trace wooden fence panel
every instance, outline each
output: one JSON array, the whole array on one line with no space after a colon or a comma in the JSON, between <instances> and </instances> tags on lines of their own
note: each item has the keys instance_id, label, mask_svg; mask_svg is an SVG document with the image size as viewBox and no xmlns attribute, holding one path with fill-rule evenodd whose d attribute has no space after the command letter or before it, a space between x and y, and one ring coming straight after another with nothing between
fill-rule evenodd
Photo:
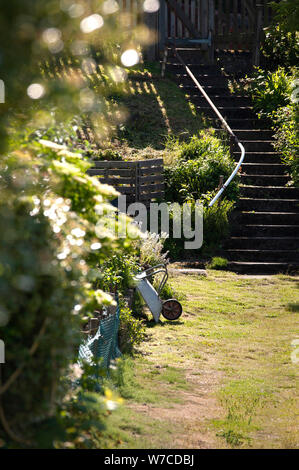
<instances>
[{"instance_id":1,"label":"wooden fence panel","mask_svg":"<svg viewBox=\"0 0 299 470\"><path fill-rule=\"evenodd\" d=\"M163 159L152 159L140 161L93 161L94 166L88 170L88 175L98 177L99 181L104 184L110 184L120 193L127 196L127 203L137 202L139 201L148 206L153 199L163 199L165 189L163 172L164 170L163 163Z\"/></svg>"}]
</instances>

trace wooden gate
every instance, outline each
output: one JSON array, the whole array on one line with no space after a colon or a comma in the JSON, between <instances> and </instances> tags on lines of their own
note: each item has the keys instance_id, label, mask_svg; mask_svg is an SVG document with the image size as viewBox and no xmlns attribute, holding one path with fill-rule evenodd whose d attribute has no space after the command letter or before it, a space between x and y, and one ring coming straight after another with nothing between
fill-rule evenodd
<instances>
[{"instance_id":1,"label":"wooden gate","mask_svg":"<svg viewBox=\"0 0 299 470\"><path fill-rule=\"evenodd\" d=\"M210 49L212 58L215 49L249 50L253 52L259 44L262 28L268 26L272 19L272 10L269 4L269 0L160 0L160 6L159 11L152 13L145 13L140 10L141 4L138 0L119 0L121 12L126 12L131 19L132 25L140 21L146 23L156 34L156 43L148 50L148 58L152 60L161 56L166 45L187 46L196 46L206 50Z\"/></svg>"}]
</instances>

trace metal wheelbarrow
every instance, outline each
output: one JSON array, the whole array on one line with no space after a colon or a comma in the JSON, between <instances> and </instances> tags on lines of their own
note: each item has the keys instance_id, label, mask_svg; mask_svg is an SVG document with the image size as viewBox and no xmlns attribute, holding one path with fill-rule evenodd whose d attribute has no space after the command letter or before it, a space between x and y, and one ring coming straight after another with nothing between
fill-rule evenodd
<instances>
[{"instance_id":1,"label":"metal wheelbarrow","mask_svg":"<svg viewBox=\"0 0 299 470\"><path fill-rule=\"evenodd\" d=\"M168 277L167 264L160 264L146 270L139 274L135 275L136 287L142 297L149 308L156 322L158 322L161 314L168 320L176 320L182 315L182 305L175 299L169 299L164 301L160 299L160 294L167 281ZM163 273L160 283L157 290L153 286L148 280L159 273Z\"/></svg>"}]
</instances>

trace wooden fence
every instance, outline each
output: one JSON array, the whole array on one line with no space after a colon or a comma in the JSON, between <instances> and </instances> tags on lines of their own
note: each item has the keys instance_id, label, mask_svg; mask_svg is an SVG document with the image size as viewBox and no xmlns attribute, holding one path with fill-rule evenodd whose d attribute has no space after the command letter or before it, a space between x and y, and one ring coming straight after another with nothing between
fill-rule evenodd
<instances>
[{"instance_id":1,"label":"wooden fence","mask_svg":"<svg viewBox=\"0 0 299 470\"><path fill-rule=\"evenodd\" d=\"M141 161L94 161L94 167L88 170L89 176L97 176L101 183L112 185L118 192L127 197L127 203L141 202L148 206L153 199L163 199L164 193L163 159L150 159Z\"/></svg>"},{"instance_id":2,"label":"wooden fence","mask_svg":"<svg viewBox=\"0 0 299 470\"><path fill-rule=\"evenodd\" d=\"M272 20L272 10L269 4L269 0L160 0L160 10L155 13L145 13L141 11L141 4L134 0L120 0L120 11L128 13L132 25L142 21L155 31L156 43L151 46L147 52L150 59L158 58L164 50L165 44L170 42L197 39L202 40L202 48L207 49L209 45L214 49L254 50L257 41L259 41L262 28L268 26Z\"/></svg>"}]
</instances>

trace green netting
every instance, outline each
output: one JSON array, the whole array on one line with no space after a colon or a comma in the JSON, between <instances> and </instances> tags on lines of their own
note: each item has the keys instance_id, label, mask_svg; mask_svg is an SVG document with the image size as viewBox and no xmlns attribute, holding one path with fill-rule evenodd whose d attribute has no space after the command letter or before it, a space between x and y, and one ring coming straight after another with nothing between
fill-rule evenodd
<instances>
[{"instance_id":1,"label":"green netting","mask_svg":"<svg viewBox=\"0 0 299 470\"><path fill-rule=\"evenodd\" d=\"M89 337L80 344L78 358L79 362L86 361L92 365L100 359L103 368L108 369L111 361L121 355L121 353L118 347L118 337L119 321L120 309L117 297L117 306L115 315L110 315L101 319L97 333L93 337ZM104 316L105 314L105 308L104 310Z\"/></svg>"}]
</instances>

